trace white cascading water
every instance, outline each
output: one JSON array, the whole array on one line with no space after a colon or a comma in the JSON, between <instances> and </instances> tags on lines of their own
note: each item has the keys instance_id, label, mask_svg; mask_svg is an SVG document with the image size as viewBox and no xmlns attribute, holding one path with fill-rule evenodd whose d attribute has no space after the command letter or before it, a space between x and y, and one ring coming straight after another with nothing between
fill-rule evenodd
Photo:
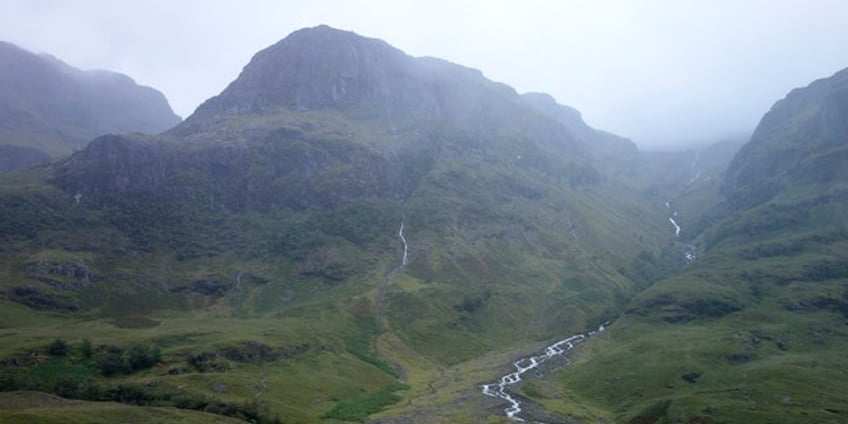
<instances>
[{"instance_id":1,"label":"white cascading water","mask_svg":"<svg viewBox=\"0 0 848 424\"><path fill-rule=\"evenodd\" d=\"M404 219L402 219L398 235L403 245L402 267L406 267L408 264L408 245L403 233L404 227Z\"/></svg>"},{"instance_id":2,"label":"white cascading water","mask_svg":"<svg viewBox=\"0 0 848 424\"><path fill-rule=\"evenodd\" d=\"M675 230L675 236L679 238L680 237L681 227L674 218L678 216L677 211L672 210L671 206L669 201L666 201L665 204L666 208L672 211L671 215L668 219L673 226ZM696 253L695 246L691 244L687 244L686 249L684 253L684 257L687 263L690 263L696 259Z\"/></svg>"},{"instance_id":3,"label":"white cascading water","mask_svg":"<svg viewBox=\"0 0 848 424\"><path fill-rule=\"evenodd\" d=\"M522 410L519 401L506 392L506 387L523 381L521 376L528 371L536 368L547 360L557 356L563 356L590 337L604 331L605 327L602 325L595 331L591 331L587 335L581 334L575 335L555 343L546 347L544 353L520 359L512 363L517 370L501 377L498 383L485 384L481 386L481 390L484 395L506 400L510 405L505 411L506 416L515 421L525 422L525 420L518 415Z\"/></svg>"},{"instance_id":4,"label":"white cascading water","mask_svg":"<svg viewBox=\"0 0 848 424\"><path fill-rule=\"evenodd\" d=\"M677 223L674 218L675 217L669 217L669 220L674 227L675 229L675 236L679 237L679 233L680 235L681 228Z\"/></svg>"}]
</instances>

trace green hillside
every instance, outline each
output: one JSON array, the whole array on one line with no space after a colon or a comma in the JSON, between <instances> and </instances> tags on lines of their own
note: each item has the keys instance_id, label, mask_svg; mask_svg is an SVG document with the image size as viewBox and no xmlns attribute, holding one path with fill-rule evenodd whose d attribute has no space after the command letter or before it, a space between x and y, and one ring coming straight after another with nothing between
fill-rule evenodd
<instances>
[{"instance_id":1,"label":"green hillside","mask_svg":"<svg viewBox=\"0 0 848 424\"><path fill-rule=\"evenodd\" d=\"M828 422L845 402L841 371L846 298L845 182L837 165L820 178L796 179L833 157L817 148L789 173L747 177L738 164L772 159L733 142L680 152L642 153L628 140L587 126L578 112L543 94L522 95L474 70L437 59L411 57L383 42L323 26L300 30L255 55L235 81L178 126L158 136L131 134L102 136L61 162L0 176L0 392L0 415L4 420L51 419L65 413L79 422L109 421L116 414L132 415L137 422L191 422L213 414L222 421L275 422L506 422L502 402L481 394L480 385L498 379L515 359L539 352L550 342L612 322L610 329L581 345L571 367L545 369L518 387L527 420L606 422ZM740 193L762 182L756 178L782 178L779 191L755 202ZM768 152L771 138L759 130L752 139ZM828 107L792 108L842 116ZM17 402L29 405L19 411L1 406Z\"/></svg>"},{"instance_id":2,"label":"green hillside","mask_svg":"<svg viewBox=\"0 0 848 424\"><path fill-rule=\"evenodd\" d=\"M581 132L534 108L509 87L486 80L479 72L434 59L414 59L380 41L320 26L299 32L257 54L235 82L164 136L118 135L101 137L60 164L4 176L0 201L3 242L1 280L5 320L3 354L10 362L4 373L4 390L40 390L73 398L226 412L230 417L257 409L257 419L310 422L322 419L361 419L429 387L447 369L460 369L492 352L513 351L557 336L586 330L617 315L637 289L622 267L641 253L657 257L670 237L663 210L648 208L633 188L607 175L611 169L596 159L591 129L580 121ZM74 349L87 338L94 348L93 361L77 354L68 356L74 376L54 368L47 346L59 337ZM122 363L136 345L156 347L161 355L150 367L137 369ZM451 412L475 421L489 413L468 404ZM402 223L409 254L408 266L402 266L403 247L398 234ZM329 60L332 65L304 75L299 69ZM454 387L477 394L474 380ZM502 363L484 361L483 367L493 373ZM102 367L111 360L119 371Z\"/></svg>"},{"instance_id":3,"label":"green hillside","mask_svg":"<svg viewBox=\"0 0 848 424\"><path fill-rule=\"evenodd\" d=\"M844 218L848 215L848 187L837 152L845 147L846 139L835 134L832 122L845 122L845 71L792 92L766 115L751 140L732 160L722 191L727 199L705 212L695 243L702 248L698 260L683 271L656 283L633 299L608 333L587 346L577 365L558 372L559 387L575 394L576 398L613 412L620 422L839 422L848 398L844 375L846 339L848 234Z\"/></svg>"}]
</instances>

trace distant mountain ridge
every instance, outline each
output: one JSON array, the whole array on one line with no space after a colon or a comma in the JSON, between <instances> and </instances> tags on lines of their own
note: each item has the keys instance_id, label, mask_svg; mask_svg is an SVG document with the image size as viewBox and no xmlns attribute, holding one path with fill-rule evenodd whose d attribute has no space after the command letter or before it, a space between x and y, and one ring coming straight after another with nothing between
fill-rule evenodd
<instances>
[{"instance_id":1,"label":"distant mountain ridge","mask_svg":"<svg viewBox=\"0 0 848 424\"><path fill-rule=\"evenodd\" d=\"M151 88L138 85L126 75L107 71L82 71L72 67L49 55L36 55L9 43L0 42L0 143L6 156L0 160L0 171L24 167L36 160L64 155L82 147L94 137L105 134L134 132L159 133L179 123L180 119L171 109L162 93ZM19 149L35 149L44 153L28 154Z\"/></svg>"}]
</instances>

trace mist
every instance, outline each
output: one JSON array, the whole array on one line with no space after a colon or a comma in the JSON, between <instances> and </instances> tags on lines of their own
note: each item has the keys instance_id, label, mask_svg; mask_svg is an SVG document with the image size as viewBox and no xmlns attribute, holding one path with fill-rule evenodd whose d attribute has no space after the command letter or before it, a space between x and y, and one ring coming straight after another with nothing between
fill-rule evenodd
<instances>
[{"instance_id":1,"label":"mist","mask_svg":"<svg viewBox=\"0 0 848 424\"><path fill-rule=\"evenodd\" d=\"M336 2L246 1L242 2L178 1L117 2L96 0L74 1L5 1L0 8L0 38L32 51L52 54L71 65L85 69L109 69L127 74L138 82L163 91L178 114L186 118L204 100L222 91L255 53L300 28L325 24L384 40L413 56L435 56L483 71L488 78L511 85L520 92L539 91L553 95L559 102L579 109L589 125L633 139L642 149L668 149L749 135L767 109L789 91L848 66L848 2L838 0L794 1L580 1L558 2L528 1L454 2L358 1Z\"/></svg>"}]
</instances>

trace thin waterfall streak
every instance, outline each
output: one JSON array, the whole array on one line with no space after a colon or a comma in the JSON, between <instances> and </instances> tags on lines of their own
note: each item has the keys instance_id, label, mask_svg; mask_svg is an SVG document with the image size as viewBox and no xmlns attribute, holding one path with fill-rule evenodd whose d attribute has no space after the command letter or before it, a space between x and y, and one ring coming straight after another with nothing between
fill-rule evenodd
<instances>
[{"instance_id":1,"label":"thin waterfall streak","mask_svg":"<svg viewBox=\"0 0 848 424\"><path fill-rule=\"evenodd\" d=\"M408 264L408 245L403 233L404 227L404 219L402 219L398 235L403 245L402 267L406 267Z\"/></svg>"}]
</instances>

